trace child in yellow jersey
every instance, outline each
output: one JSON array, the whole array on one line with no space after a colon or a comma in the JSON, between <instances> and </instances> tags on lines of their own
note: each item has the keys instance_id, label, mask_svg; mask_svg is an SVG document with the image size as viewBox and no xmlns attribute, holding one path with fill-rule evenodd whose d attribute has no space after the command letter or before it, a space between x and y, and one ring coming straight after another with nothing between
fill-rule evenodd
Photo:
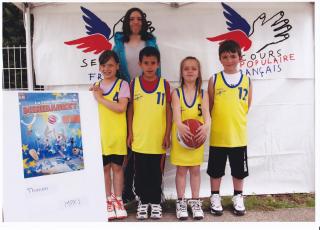
<instances>
[{"instance_id":1,"label":"child in yellow jersey","mask_svg":"<svg viewBox=\"0 0 320 230\"><path fill-rule=\"evenodd\" d=\"M248 76L247 76L237 69L241 59L241 49L238 44L232 40L228 40L221 43L219 49L219 58L224 70L214 75L209 81L208 87L210 111L212 119L209 157L207 173L210 177L211 189L211 213L215 215L223 215L223 210L221 203L221 199L219 193L222 175L224 177L227 158L229 159L231 170L231 174L233 178L234 195L232 199L234 211L235 215L244 215L246 211L242 194L243 190L243 179L248 176L247 147L247 114L251 103L252 95L252 85Z\"/></svg>"},{"instance_id":2,"label":"child in yellow jersey","mask_svg":"<svg viewBox=\"0 0 320 230\"><path fill-rule=\"evenodd\" d=\"M185 138L190 139L192 135L188 126L182 123L184 120L191 119L199 120L203 125L198 128L197 133L195 137L197 141L204 141L207 137L210 128L211 122L209 110L208 92L201 90L202 82L200 63L195 57L187 57L182 60L180 67L180 78L181 86L172 92L172 104L174 121L172 129L172 146L170 156L171 163L176 166L176 182L177 196L178 198L176 202L176 215L178 219L185 220L188 218L187 205L185 198L186 176L189 170L190 176L190 182L192 195L192 199L188 200L188 204L191 206L192 214L194 219L203 219L204 215L201 206L201 202L199 198L200 180L200 165L202 164L204 156L204 145L196 149L188 149L180 145L177 139L177 131Z\"/></svg>"},{"instance_id":3,"label":"child in yellow jersey","mask_svg":"<svg viewBox=\"0 0 320 230\"><path fill-rule=\"evenodd\" d=\"M104 51L99 58L99 70L103 76L103 80L97 82L89 89L93 91L94 97L98 103L100 127L104 170L106 195L107 197L107 203L108 219L111 220L116 218L119 219L128 217L121 198L123 186L123 172L122 167L125 155L127 155L127 144L126 146L127 131L126 110L130 93L129 86L127 82L116 77L119 67L119 59L115 52L111 51ZM114 194L110 191L113 184ZM113 178L111 180L111 170Z\"/></svg>"},{"instance_id":4,"label":"child in yellow jersey","mask_svg":"<svg viewBox=\"0 0 320 230\"><path fill-rule=\"evenodd\" d=\"M128 108L128 146L132 148L135 170L134 181L135 193L139 198L139 202L137 210L136 218L140 220L149 218L148 211L150 205L151 211L150 217L153 219L158 219L162 217L162 209L160 204L162 192L161 184L166 150L170 144L170 137L172 117L170 103L170 85L161 77L157 77L156 71L160 64L160 53L155 47L144 47L139 54L139 64L143 71L142 75L133 79L130 85L131 89L131 101Z\"/></svg>"}]
</instances>

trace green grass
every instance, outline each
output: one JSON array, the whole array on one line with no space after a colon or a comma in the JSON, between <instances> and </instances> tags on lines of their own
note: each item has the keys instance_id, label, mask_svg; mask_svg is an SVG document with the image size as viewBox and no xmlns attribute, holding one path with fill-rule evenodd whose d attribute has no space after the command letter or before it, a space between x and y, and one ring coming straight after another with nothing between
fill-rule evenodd
<instances>
[{"instance_id":1,"label":"green grass","mask_svg":"<svg viewBox=\"0 0 320 230\"><path fill-rule=\"evenodd\" d=\"M251 195L245 196L245 205L247 210L266 211L272 211L277 209L292 208L315 207L315 195L312 193L297 193L293 194L288 194L266 195ZM170 199L165 202L162 206L164 212L170 212L175 213L175 200ZM225 210L232 210L232 205L231 196L223 196L222 199L222 204ZM210 203L209 198L203 198L203 211L210 211ZM134 213L136 210L136 203L132 203L126 206L128 213Z\"/></svg>"}]
</instances>

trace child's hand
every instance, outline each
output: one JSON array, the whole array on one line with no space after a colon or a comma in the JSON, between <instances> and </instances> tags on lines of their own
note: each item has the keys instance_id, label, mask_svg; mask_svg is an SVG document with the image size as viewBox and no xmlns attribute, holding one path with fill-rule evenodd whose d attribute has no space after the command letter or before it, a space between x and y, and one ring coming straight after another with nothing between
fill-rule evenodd
<instances>
[{"instance_id":1,"label":"child's hand","mask_svg":"<svg viewBox=\"0 0 320 230\"><path fill-rule=\"evenodd\" d=\"M196 133L195 138L197 142L204 142L206 140L209 129L209 126L205 124L203 125L201 125L196 131Z\"/></svg>"},{"instance_id":2,"label":"child's hand","mask_svg":"<svg viewBox=\"0 0 320 230\"><path fill-rule=\"evenodd\" d=\"M165 135L163 140L162 147L164 149L168 149L170 146L170 135Z\"/></svg>"},{"instance_id":3,"label":"child's hand","mask_svg":"<svg viewBox=\"0 0 320 230\"><path fill-rule=\"evenodd\" d=\"M98 85L93 85L95 84L91 85L89 88L89 91L94 91L100 88Z\"/></svg>"},{"instance_id":4,"label":"child's hand","mask_svg":"<svg viewBox=\"0 0 320 230\"><path fill-rule=\"evenodd\" d=\"M179 133L183 138L188 140L192 140L193 134L191 132L189 127L181 122L180 124L177 124L177 128Z\"/></svg>"},{"instance_id":5,"label":"child's hand","mask_svg":"<svg viewBox=\"0 0 320 230\"><path fill-rule=\"evenodd\" d=\"M101 89L99 88L94 88L93 90L93 94L96 100L99 101L99 98L100 100L103 96L103 93Z\"/></svg>"},{"instance_id":6,"label":"child's hand","mask_svg":"<svg viewBox=\"0 0 320 230\"><path fill-rule=\"evenodd\" d=\"M128 133L127 140L127 145L130 149L132 147L133 135L130 133Z\"/></svg>"},{"instance_id":7,"label":"child's hand","mask_svg":"<svg viewBox=\"0 0 320 230\"><path fill-rule=\"evenodd\" d=\"M125 155L124 157L124 161L122 165L122 166L123 171L126 167L128 163L128 155Z\"/></svg>"}]
</instances>

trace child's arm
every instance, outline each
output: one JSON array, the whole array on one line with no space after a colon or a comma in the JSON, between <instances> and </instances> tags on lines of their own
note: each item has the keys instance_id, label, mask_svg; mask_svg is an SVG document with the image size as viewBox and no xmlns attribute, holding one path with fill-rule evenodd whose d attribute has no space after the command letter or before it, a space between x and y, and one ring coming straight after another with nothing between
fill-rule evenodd
<instances>
[{"instance_id":1,"label":"child's arm","mask_svg":"<svg viewBox=\"0 0 320 230\"><path fill-rule=\"evenodd\" d=\"M212 76L209 80L208 87L208 91L207 89L209 101L208 104L209 102L209 112L211 113L213 107L214 101L214 91L213 78Z\"/></svg>"},{"instance_id":2,"label":"child's arm","mask_svg":"<svg viewBox=\"0 0 320 230\"><path fill-rule=\"evenodd\" d=\"M197 133L195 136L196 140L199 142L205 141L211 127L211 119L209 109L209 97L207 92L205 90L203 94L202 105L202 115L204 119L204 124L197 129Z\"/></svg>"},{"instance_id":3,"label":"child's arm","mask_svg":"<svg viewBox=\"0 0 320 230\"><path fill-rule=\"evenodd\" d=\"M252 99L252 81L250 81L249 89L248 102L248 110L249 110L251 105Z\"/></svg>"},{"instance_id":4,"label":"child's arm","mask_svg":"<svg viewBox=\"0 0 320 230\"><path fill-rule=\"evenodd\" d=\"M131 100L128 105L127 116L128 133L127 138L127 144L130 149L133 141L133 132L132 128L133 116L134 113L133 108L133 101Z\"/></svg>"},{"instance_id":5,"label":"child's arm","mask_svg":"<svg viewBox=\"0 0 320 230\"><path fill-rule=\"evenodd\" d=\"M189 127L186 125L182 123L181 116L181 112L180 99L175 89L172 94L172 104L173 114L173 118L178 130L180 135L187 139L191 140L192 136L192 134Z\"/></svg>"},{"instance_id":6,"label":"child's arm","mask_svg":"<svg viewBox=\"0 0 320 230\"><path fill-rule=\"evenodd\" d=\"M172 125L172 117L171 100L172 102L170 87L169 83L166 81L165 80L165 85L166 103L166 126L165 135L163 139L162 146L163 149L166 149L170 147L170 142L171 144L170 137Z\"/></svg>"},{"instance_id":7,"label":"child's arm","mask_svg":"<svg viewBox=\"0 0 320 230\"><path fill-rule=\"evenodd\" d=\"M167 102L166 105L166 128L165 135L163 141L162 147L165 149L169 148L170 146L170 137L172 125L172 112L170 103Z\"/></svg>"},{"instance_id":8,"label":"child's arm","mask_svg":"<svg viewBox=\"0 0 320 230\"><path fill-rule=\"evenodd\" d=\"M93 90L93 92L94 96L98 103L100 103L109 109L117 113L122 113L126 111L128 102L128 98L119 98L119 102L115 102L107 100L103 97L103 93L101 89L95 89L97 90Z\"/></svg>"},{"instance_id":9,"label":"child's arm","mask_svg":"<svg viewBox=\"0 0 320 230\"><path fill-rule=\"evenodd\" d=\"M128 105L127 114L127 127L128 131L127 136L127 144L130 149L131 149L133 140L133 132L132 127L134 111L133 104L134 99L133 86L133 81L135 80L132 80L130 84L130 101Z\"/></svg>"}]
</instances>

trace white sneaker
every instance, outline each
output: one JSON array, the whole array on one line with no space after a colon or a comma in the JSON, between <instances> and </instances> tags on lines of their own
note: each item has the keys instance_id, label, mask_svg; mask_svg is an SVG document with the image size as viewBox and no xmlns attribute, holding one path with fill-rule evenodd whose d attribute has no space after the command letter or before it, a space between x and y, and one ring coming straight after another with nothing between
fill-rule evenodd
<instances>
[{"instance_id":1,"label":"white sneaker","mask_svg":"<svg viewBox=\"0 0 320 230\"><path fill-rule=\"evenodd\" d=\"M243 196L242 194L238 194L238 195L233 196L232 200L233 204L234 212L235 214L241 216L245 214L246 212L244 202Z\"/></svg>"},{"instance_id":2,"label":"white sneaker","mask_svg":"<svg viewBox=\"0 0 320 230\"><path fill-rule=\"evenodd\" d=\"M107 208L108 220L111 220L116 219L116 214L114 209L113 202L112 198L110 197L111 198L107 198Z\"/></svg>"},{"instance_id":3,"label":"white sneaker","mask_svg":"<svg viewBox=\"0 0 320 230\"><path fill-rule=\"evenodd\" d=\"M176 203L176 215L179 220L186 220L188 217L187 205L187 201L184 199L180 200L177 200Z\"/></svg>"},{"instance_id":4,"label":"white sneaker","mask_svg":"<svg viewBox=\"0 0 320 230\"><path fill-rule=\"evenodd\" d=\"M162 218L162 209L160 204L151 204L151 213L150 218L153 219L158 219Z\"/></svg>"},{"instance_id":5,"label":"white sneaker","mask_svg":"<svg viewBox=\"0 0 320 230\"><path fill-rule=\"evenodd\" d=\"M121 197L118 197L118 198L114 196L113 199L114 210L115 210L117 220L118 219L123 219L127 217L127 213L122 200Z\"/></svg>"},{"instance_id":6,"label":"white sneaker","mask_svg":"<svg viewBox=\"0 0 320 230\"><path fill-rule=\"evenodd\" d=\"M212 194L210 198L210 204L211 202L210 209L211 213L215 215L220 216L223 214L223 208L221 204L221 198L219 194Z\"/></svg>"},{"instance_id":7,"label":"white sneaker","mask_svg":"<svg viewBox=\"0 0 320 230\"><path fill-rule=\"evenodd\" d=\"M140 200L139 202L136 215L136 219L141 220L148 219L148 210L149 204L142 204Z\"/></svg>"},{"instance_id":8,"label":"white sneaker","mask_svg":"<svg viewBox=\"0 0 320 230\"><path fill-rule=\"evenodd\" d=\"M192 211L193 219L200 220L204 218L204 214L202 208L201 209L202 203L200 200L201 199L196 199L198 200L188 200L188 204L190 205Z\"/></svg>"}]
</instances>

